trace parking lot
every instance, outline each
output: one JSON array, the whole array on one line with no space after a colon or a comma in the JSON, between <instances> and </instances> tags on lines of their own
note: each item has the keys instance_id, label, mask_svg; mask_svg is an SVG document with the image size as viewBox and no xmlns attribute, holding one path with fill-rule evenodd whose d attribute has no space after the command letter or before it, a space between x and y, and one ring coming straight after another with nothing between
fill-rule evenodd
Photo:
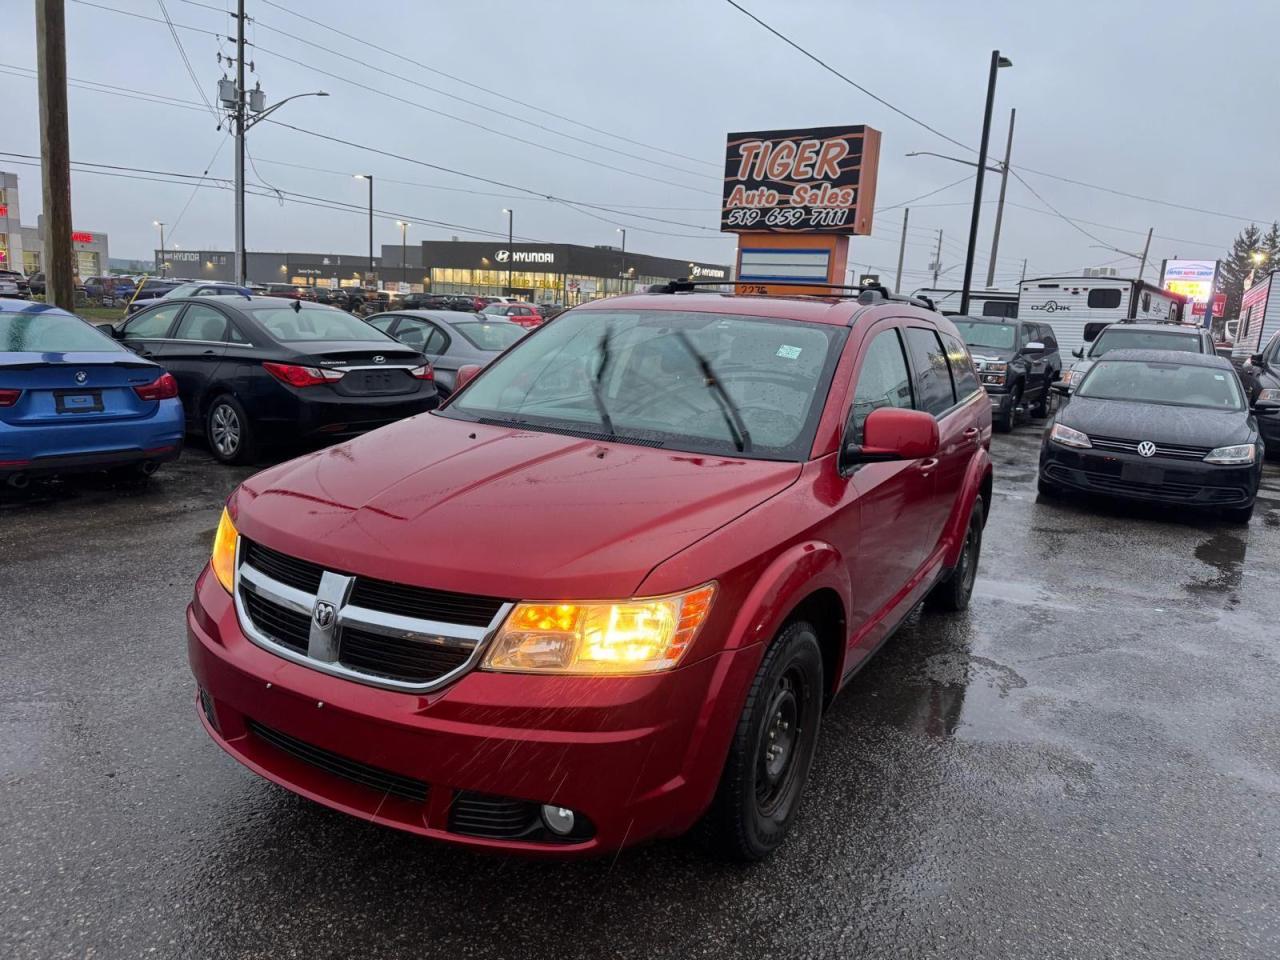
<instances>
[{"instance_id":1,"label":"parking lot","mask_svg":"<svg viewBox=\"0 0 1280 960\"><path fill-rule=\"evenodd\" d=\"M5 958L228 957L860 957L1265 958L1280 955L1280 651L1280 465L1268 464L1256 516L1248 527L1162 510L1037 500L1034 469L1040 430L1030 425L994 440L995 492L972 609L959 617L915 614L827 713L811 784L794 834L773 859L746 869L709 859L697 837L634 849L606 861L557 864L474 856L352 819L278 789L222 754L195 718L182 612L208 550L223 498L250 471L220 467L196 447L142 489L119 490L89 479L0 505L0 833L0 956Z\"/></svg>"}]
</instances>

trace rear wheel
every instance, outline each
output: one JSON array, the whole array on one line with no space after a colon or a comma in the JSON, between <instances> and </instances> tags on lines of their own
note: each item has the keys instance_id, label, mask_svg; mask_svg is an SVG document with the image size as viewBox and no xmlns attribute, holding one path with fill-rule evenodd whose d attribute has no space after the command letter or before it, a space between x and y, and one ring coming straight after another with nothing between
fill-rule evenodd
<instances>
[{"instance_id":1,"label":"rear wheel","mask_svg":"<svg viewBox=\"0 0 1280 960\"><path fill-rule=\"evenodd\" d=\"M717 850L730 859L752 861L763 859L783 842L796 815L817 741L823 698L823 667L816 629L805 621L796 621L784 627L767 651L746 700L707 821Z\"/></svg>"},{"instance_id":2,"label":"rear wheel","mask_svg":"<svg viewBox=\"0 0 1280 960\"><path fill-rule=\"evenodd\" d=\"M206 436L212 453L221 463L238 464L249 462L253 458L255 438L252 427L243 407L234 397L223 395L212 401L206 416Z\"/></svg>"},{"instance_id":3,"label":"rear wheel","mask_svg":"<svg viewBox=\"0 0 1280 960\"><path fill-rule=\"evenodd\" d=\"M965 610L969 605L976 577L981 549L984 512L984 501L979 495L974 502L960 555L955 566L945 580L937 584L926 597L925 604L928 609L949 612L959 612Z\"/></svg>"}]
</instances>

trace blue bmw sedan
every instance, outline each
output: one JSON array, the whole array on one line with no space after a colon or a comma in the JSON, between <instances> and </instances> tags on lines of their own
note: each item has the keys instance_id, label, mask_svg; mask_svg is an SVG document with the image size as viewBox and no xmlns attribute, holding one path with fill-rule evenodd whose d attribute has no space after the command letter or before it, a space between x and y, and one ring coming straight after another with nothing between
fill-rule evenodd
<instances>
[{"instance_id":1,"label":"blue bmw sedan","mask_svg":"<svg viewBox=\"0 0 1280 960\"><path fill-rule=\"evenodd\" d=\"M184 417L175 379L156 363L137 356L88 323L61 309L29 301L0 300L0 481L19 489L37 476L112 469L148 477L161 463L179 457L183 443Z\"/></svg>"}]
</instances>

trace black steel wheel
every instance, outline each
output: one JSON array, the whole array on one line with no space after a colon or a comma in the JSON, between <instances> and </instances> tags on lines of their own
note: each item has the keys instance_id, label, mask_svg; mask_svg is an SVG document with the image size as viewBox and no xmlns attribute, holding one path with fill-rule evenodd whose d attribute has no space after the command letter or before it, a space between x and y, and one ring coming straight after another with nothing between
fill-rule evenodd
<instances>
[{"instance_id":1,"label":"black steel wheel","mask_svg":"<svg viewBox=\"0 0 1280 960\"><path fill-rule=\"evenodd\" d=\"M931 610L958 612L966 610L969 605L976 577L980 556L985 513L984 500L979 495L974 502L960 555L955 566L943 581L939 582L926 597L925 604Z\"/></svg>"},{"instance_id":2,"label":"black steel wheel","mask_svg":"<svg viewBox=\"0 0 1280 960\"><path fill-rule=\"evenodd\" d=\"M716 795L707 819L716 848L726 857L743 862L763 859L783 842L796 816L817 741L823 701L823 667L816 629L805 621L795 621L784 627L766 652L744 705Z\"/></svg>"},{"instance_id":3,"label":"black steel wheel","mask_svg":"<svg viewBox=\"0 0 1280 960\"><path fill-rule=\"evenodd\" d=\"M1021 382L1013 386L1010 395L1010 402L1006 410L996 423L997 429L1001 432L1007 433L1012 431L1016 423L1017 411L1022 401L1023 388Z\"/></svg>"}]
</instances>

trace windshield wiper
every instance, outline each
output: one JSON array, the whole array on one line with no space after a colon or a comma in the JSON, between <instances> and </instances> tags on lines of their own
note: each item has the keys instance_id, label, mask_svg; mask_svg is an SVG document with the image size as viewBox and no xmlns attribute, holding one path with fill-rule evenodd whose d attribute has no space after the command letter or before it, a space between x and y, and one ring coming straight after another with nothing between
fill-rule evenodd
<instances>
[{"instance_id":1,"label":"windshield wiper","mask_svg":"<svg viewBox=\"0 0 1280 960\"><path fill-rule=\"evenodd\" d=\"M610 351L609 347L611 334L607 327L602 335L599 347L601 356L601 362L594 379L588 374L586 379L602 425L607 435L611 437L616 437L611 417L604 400L601 382L610 361Z\"/></svg>"},{"instance_id":2,"label":"windshield wiper","mask_svg":"<svg viewBox=\"0 0 1280 960\"><path fill-rule=\"evenodd\" d=\"M699 352L683 331L677 330L674 334L694 359L704 379L705 384L711 391L730 431L736 448L740 452L745 452L750 449L752 441L747 427L736 405L718 378L706 357Z\"/></svg>"}]
</instances>

